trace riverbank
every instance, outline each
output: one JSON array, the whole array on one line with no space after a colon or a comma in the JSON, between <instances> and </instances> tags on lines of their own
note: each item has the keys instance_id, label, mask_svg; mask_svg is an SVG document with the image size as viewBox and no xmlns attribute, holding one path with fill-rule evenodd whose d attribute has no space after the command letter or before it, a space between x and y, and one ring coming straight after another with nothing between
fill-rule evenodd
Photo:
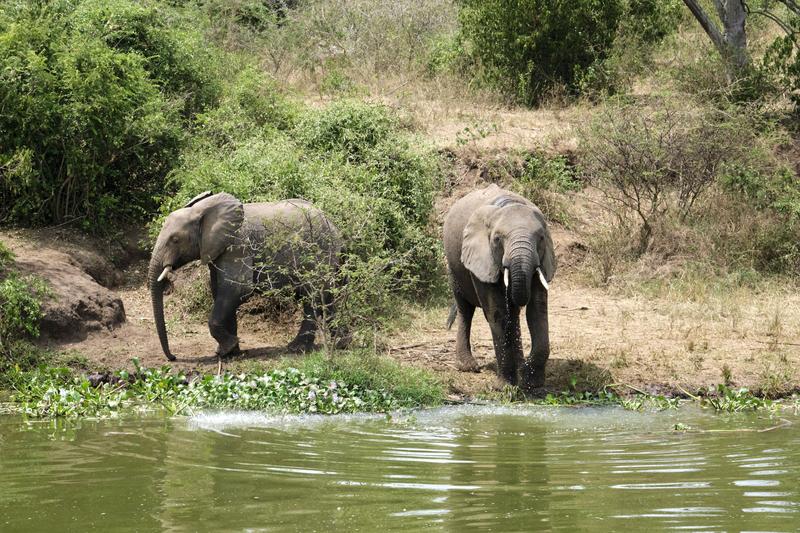
<instances>
[{"instance_id":1,"label":"riverbank","mask_svg":"<svg viewBox=\"0 0 800 533\"><path fill-rule=\"evenodd\" d=\"M579 232L554 224L553 234L560 266L550 293L551 355L542 396L612 390L626 396L639 391L656 396L679 397L715 390L719 383L733 390L744 386L759 396L771 398L790 397L800 390L800 293L791 281L775 277L741 280L700 273L670 265L651 265L655 272L666 270L665 276L651 275L642 283L634 273L598 288L586 274L589 267ZM99 245L67 231L3 231L0 237L20 258L28 258L33 250L53 263L58 254L70 255L82 276L105 282L124 308L125 321L113 327L98 327L67 339L44 338L38 343L84 375L134 371L134 358L145 368L159 368L166 362L155 333L149 294L145 285L146 251L127 254L121 267L102 263ZM288 311L278 315L251 301L239 313L242 354L221 362L214 354L216 345L207 328L208 299L205 269L189 268L180 271L173 294L165 300L171 344L178 360L171 364L175 372L191 375L256 373L305 365L307 357L288 353L285 346L295 333L299 318ZM459 372L455 360L455 331L444 328L449 308L446 298L424 305L411 303L365 353L380 355L411 371L421 369L433 375L442 387L441 397L455 402L496 395L503 388L494 371L494 354L488 325L479 313L473 321L472 344L481 371L474 373ZM443 197L436 212L444 212L450 197ZM530 346L527 329L522 328L525 351ZM334 361L348 357L338 352L329 357ZM476 184L466 183L460 188L465 190Z\"/></svg>"}]
</instances>

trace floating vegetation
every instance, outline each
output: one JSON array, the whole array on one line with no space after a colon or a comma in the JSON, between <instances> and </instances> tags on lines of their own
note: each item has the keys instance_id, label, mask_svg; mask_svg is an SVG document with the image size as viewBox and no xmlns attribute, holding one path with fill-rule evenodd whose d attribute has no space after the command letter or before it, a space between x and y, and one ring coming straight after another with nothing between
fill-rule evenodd
<instances>
[{"instance_id":1,"label":"floating vegetation","mask_svg":"<svg viewBox=\"0 0 800 533\"><path fill-rule=\"evenodd\" d=\"M397 395L390 390L370 388L340 380L331 380L307 374L294 368L279 369L255 373L203 375L190 378L165 366L158 369L145 369L135 361L136 370L132 373L123 371L110 375L106 381L97 384L89 377L73 375L68 369L52 368L16 373L10 377L13 389L9 406L11 410L33 417L97 417L114 416L126 411L162 409L172 414L188 414L200 409L227 409L260 410L284 413L311 413L330 414L364 412L388 412L399 408L419 406L413 397Z\"/></svg>"}]
</instances>

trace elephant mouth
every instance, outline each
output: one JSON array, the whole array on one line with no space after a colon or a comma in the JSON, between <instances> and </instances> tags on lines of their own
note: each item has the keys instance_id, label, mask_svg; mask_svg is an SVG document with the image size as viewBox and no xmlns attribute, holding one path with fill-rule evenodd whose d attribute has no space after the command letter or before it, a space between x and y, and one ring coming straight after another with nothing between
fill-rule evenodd
<instances>
[{"instance_id":1,"label":"elephant mouth","mask_svg":"<svg viewBox=\"0 0 800 533\"><path fill-rule=\"evenodd\" d=\"M163 287L162 293L165 295L171 295L174 291L174 282L176 278L176 274L171 265L166 265L163 270L157 279L157 282L163 283L162 287Z\"/></svg>"}]
</instances>

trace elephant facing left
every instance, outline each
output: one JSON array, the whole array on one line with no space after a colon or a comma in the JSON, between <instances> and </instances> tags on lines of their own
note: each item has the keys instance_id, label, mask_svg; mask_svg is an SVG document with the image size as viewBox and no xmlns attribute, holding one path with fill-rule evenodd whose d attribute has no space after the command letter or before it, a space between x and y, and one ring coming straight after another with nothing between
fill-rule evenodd
<instances>
[{"instance_id":1,"label":"elephant facing left","mask_svg":"<svg viewBox=\"0 0 800 533\"><path fill-rule=\"evenodd\" d=\"M303 317L299 331L288 347L291 351L306 351L313 346L319 317L333 318L330 287L309 286L305 274L311 268L328 267L328 273L338 270L342 245L342 234L323 212L304 200L294 199L265 203L243 203L230 194L206 192L194 198L184 207L173 212L166 218L153 250L148 272L155 324L163 352L170 361L177 359L170 350L164 317L163 294L174 278L176 269L198 259L209 268L213 305L208 322L210 333L218 343L217 355L230 356L239 352L236 311L251 294L267 287L271 290L287 288L303 301Z\"/></svg>"}]
</instances>

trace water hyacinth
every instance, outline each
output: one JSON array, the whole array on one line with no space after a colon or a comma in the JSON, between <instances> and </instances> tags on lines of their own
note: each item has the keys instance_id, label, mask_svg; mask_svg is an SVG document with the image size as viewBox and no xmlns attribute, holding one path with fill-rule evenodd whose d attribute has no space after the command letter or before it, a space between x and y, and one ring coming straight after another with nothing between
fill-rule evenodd
<instances>
[{"instance_id":1,"label":"water hyacinth","mask_svg":"<svg viewBox=\"0 0 800 533\"><path fill-rule=\"evenodd\" d=\"M331 414L361 412L387 412L407 405L386 391L368 389L338 381L327 381L307 375L297 369L275 370L258 374L240 374L206 375L190 380L182 373L173 373L169 366L158 369L144 369L137 366L135 373L119 372L108 382L94 387L87 378L52 369L17 374L12 409L33 417L113 416L125 410L162 408L173 414L187 414L202 409L224 409L261 410L284 413L310 413Z\"/></svg>"}]
</instances>

